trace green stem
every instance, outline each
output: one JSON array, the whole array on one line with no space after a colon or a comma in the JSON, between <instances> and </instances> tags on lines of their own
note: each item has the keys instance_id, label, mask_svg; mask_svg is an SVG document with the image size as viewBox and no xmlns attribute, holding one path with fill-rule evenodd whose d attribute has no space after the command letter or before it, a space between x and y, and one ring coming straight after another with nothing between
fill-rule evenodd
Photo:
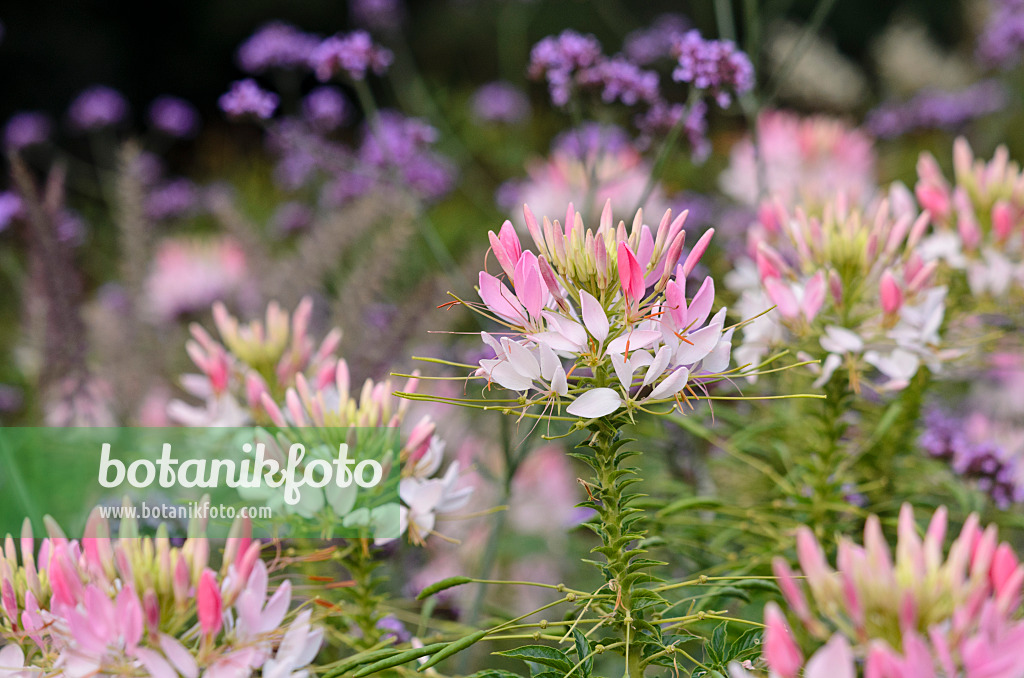
<instances>
[{"instance_id":1,"label":"green stem","mask_svg":"<svg viewBox=\"0 0 1024 678\"><path fill-rule=\"evenodd\" d=\"M626 678L639 678L644 675L641 663L643 645L637 642L636 614L633 608L633 585L640 575L633 562L645 550L629 545L644 538L644 530L637 525L640 509L629 506L631 497L624 492L629 485L639 481L633 469L621 467L623 461L631 455L620 452L623 441L617 428L609 422L596 419L591 428L593 434L588 444L593 452L592 466L595 472L592 506L599 512L601 522L600 531L603 544L598 549L605 557L607 565L602 567L609 585L616 594L615 618L625 646L626 662Z\"/></svg>"},{"instance_id":2,"label":"green stem","mask_svg":"<svg viewBox=\"0 0 1024 678\"><path fill-rule=\"evenodd\" d=\"M380 616L379 611L383 597L377 593L379 580L374 574L379 564L361 541L353 539L349 541L341 556L341 562L348 571L354 583L351 587L340 589L349 600L353 607L351 619L362 632L362 637L359 643L361 649L371 648L378 644L382 633L377 626Z\"/></svg>"}]
</instances>

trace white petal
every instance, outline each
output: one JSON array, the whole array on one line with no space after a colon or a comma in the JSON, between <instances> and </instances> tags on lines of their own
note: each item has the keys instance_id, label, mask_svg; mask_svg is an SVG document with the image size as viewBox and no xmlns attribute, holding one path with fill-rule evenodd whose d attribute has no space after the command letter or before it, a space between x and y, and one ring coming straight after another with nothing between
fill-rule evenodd
<instances>
[{"instance_id":1,"label":"white petal","mask_svg":"<svg viewBox=\"0 0 1024 678\"><path fill-rule=\"evenodd\" d=\"M684 367L681 367L672 373L653 389L652 393L644 400L658 400L669 397L677 393L685 387L689 376L689 370Z\"/></svg>"},{"instance_id":2,"label":"white petal","mask_svg":"<svg viewBox=\"0 0 1024 678\"><path fill-rule=\"evenodd\" d=\"M491 379L506 388L515 391L525 391L532 387L532 380L519 372L508 362L502 362L493 368L490 375Z\"/></svg>"},{"instance_id":3,"label":"white petal","mask_svg":"<svg viewBox=\"0 0 1024 678\"><path fill-rule=\"evenodd\" d=\"M635 350L648 347L661 338L661 332L650 330L633 330L628 333L620 336L608 344L607 353L625 353L627 349L627 343L630 354Z\"/></svg>"},{"instance_id":4,"label":"white petal","mask_svg":"<svg viewBox=\"0 0 1024 678\"><path fill-rule=\"evenodd\" d=\"M609 325L607 316L601 304L591 295L585 291L580 291L583 321L590 334L601 343L607 338L609 330Z\"/></svg>"},{"instance_id":5,"label":"white petal","mask_svg":"<svg viewBox=\"0 0 1024 678\"><path fill-rule=\"evenodd\" d=\"M632 382L633 368L630 362L626 361L621 354L616 353L612 353L610 357L612 365L618 379L624 390L629 391Z\"/></svg>"},{"instance_id":6,"label":"white petal","mask_svg":"<svg viewBox=\"0 0 1024 678\"><path fill-rule=\"evenodd\" d=\"M713 350L704 359L701 366L703 371L713 374L723 372L728 369L731 356L731 340L734 330L731 329L722 334L721 338Z\"/></svg>"},{"instance_id":7,"label":"white petal","mask_svg":"<svg viewBox=\"0 0 1024 678\"><path fill-rule=\"evenodd\" d=\"M556 371L561 365L557 357L548 345L542 343L538 345L538 351L540 359L540 371L541 375L545 380L550 381L553 377Z\"/></svg>"},{"instance_id":8,"label":"white petal","mask_svg":"<svg viewBox=\"0 0 1024 678\"><path fill-rule=\"evenodd\" d=\"M667 367L672 354L672 349L667 346L663 346L657 353L648 368L643 382L643 386L647 386L661 376Z\"/></svg>"},{"instance_id":9,"label":"white petal","mask_svg":"<svg viewBox=\"0 0 1024 678\"><path fill-rule=\"evenodd\" d=\"M587 419L600 417L610 414L618 409L622 402L619 393L609 388L597 388L586 392L567 407L567 413Z\"/></svg>"},{"instance_id":10,"label":"white petal","mask_svg":"<svg viewBox=\"0 0 1024 678\"><path fill-rule=\"evenodd\" d=\"M532 380L539 378L541 373L539 363L530 350L521 344L510 340L504 337L502 343L509 357L509 361L518 373Z\"/></svg>"}]
</instances>

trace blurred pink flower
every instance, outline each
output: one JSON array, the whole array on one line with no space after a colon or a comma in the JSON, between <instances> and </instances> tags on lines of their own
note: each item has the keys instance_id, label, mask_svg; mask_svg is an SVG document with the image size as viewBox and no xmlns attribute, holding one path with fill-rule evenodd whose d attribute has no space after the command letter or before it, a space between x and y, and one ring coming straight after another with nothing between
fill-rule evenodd
<instances>
[{"instance_id":1,"label":"blurred pink flower","mask_svg":"<svg viewBox=\"0 0 1024 678\"><path fill-rule=\"evenodd\" d=\"M169 323L184 315L205 311L216 301L251 302L256 289L250 287L245 256L240 246L233 240L226 238L203 240L177 238L165 240L158 246L145 287L146 303L145 313L156 322Z\"/></svg>"}]
</instances>

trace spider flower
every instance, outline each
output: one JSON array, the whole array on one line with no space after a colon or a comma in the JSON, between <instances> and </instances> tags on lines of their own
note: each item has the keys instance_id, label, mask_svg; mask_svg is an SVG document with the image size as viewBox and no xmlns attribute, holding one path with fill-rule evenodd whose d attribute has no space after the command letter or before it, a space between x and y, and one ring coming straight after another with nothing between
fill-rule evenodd
<instances>
[{"instance_id":1,"label":"spider flower","mask_svg":"<svg viewBox=\"0 0 1024 678\"><path fill-rule=\"evenodd\" d=\"M964 138L959 138L953 143L954 183L947 181L933 156L923 153L918 162L918 181L915 191L920 204L930 212L937 231L922 244L928 257L940 260L953 269L964 273L971 291L974 295L1006 299L1008 294L1019 295L1024 288L1024 176L1018 163L1010 160L1007 148L1000 145L991 161L976 160L972 150Z\"/></svg>"},{"instance_id":2,"label":"spider flower","mask_svg":"<svg viewBox=\"0 0 1024 678\"><path fill-rule=\"evenodd\" d=\"M1018 646L1024 639L1024 622L1019 617L1024 568L1008 543L998 543L994 525L982 530L976 515L970 516L945 555L942 550L948 522L945 507L934 513L922 540L918 533L911 506L905 503L900 512L895 555L884 540L878 518L872 515L866 523L863 546L841 537L836 562L838 572L831 570L822 548L809 528L801 527L796 540L802 583L782 558L776 558L773 567L789 610L803 632L794 635L780 609L772 603L767 608L763 657L772 675L793 678L804 668L804 676L859 675L883 678L906 678L941 675L1012 677L1024 673L1024 657ZM819 648L806 662L798 638Z\"/></svg>"},{"instance_id":3,"label":"spider flower","mask_svg":"<svg viewBox=\"0 0 1024 678\"><path fill-rule=\"evenodd\" d=\"M491 247L505 280L482 270L478 277L483 312L507 327L500 337L484 332L482 338L496 356L481 360L478 375L518 393L523 411L534 405L566 409L567 413L587 420L646 408L659 403L681 404L703 387L703 382L720 378L729 365L732 330L725 328L725 308L712 315L715 282L709 277L687 298L687 279L708 246L714 230L706 231L682 262L685 212L675 218L667 211L655 231L643 222L643 211L638 211L629 230L623 222L614 225L610 201L605 206L596 231L584 227L582 215L569 204L564 228L557 220L538 222L528 207L524 207L525 221L537 251L524 249L511 223L506 221L498 234L489 233Z\"/></svg>"},{"instance_id":4,"label":"spider flower","mask_svg":"<svg viewBox=\"0 0 1024 678\"><path fill-rule=\"evenodd\" d=\"M754 207L767 198L781 200L788 208L801 204L805 210L818 211L826 201L841 193L856 204L865 204L876 192L876 156L871 137L859 129L850 127L841 120L821 115L802 117L786 111L766 111L759 116L757 123L757 150L751 137L747 137L732 147L729 165L719 178L720 188L728 195L743 204Z\"/></svg>"},{"instance_id":5,"label":"spider flower","mask_svg":"<svg viewBox=\"0 0 1024 678\"><path fill-rule=\"evenodd\" d=\"M760 213L759 226L751 231L748 257L726 281L740 294L739 306L743 314L756 315L775 305L777 313L761 317L744 327L743 344L738 351L738 361L757 363L772 347L794 347L812 359L822 359L817 387L827 382L840 366L848 369L851 388L858 392L860 383L873 368L883 377L876 382L880 389L897 390L904 388L923 363L935 370L955 354L942 348L940 329L945 311L945 288L933 283L936 264L926 263L916 249L928 225L928 213L917 214L906 189L897 184L886 198L867 208L851 207L841 200L826 203L820 217L808 214L801 206L789 210L780 199Z\"/></svg>"},{"instance_id":6,"label":"spider flower","mask_svg":"<svg viewBox=\"0 0 1024 678\"><path fill-rule=\"evenodd\" d=\"M268 598L268 570L260 556L261 543L251 540L251 528L246 521L237 521L227 542L220 572L207 566L210 547L206 537L191 537L180 547L172 547L163 529L156 538L140 538L134 520L121 521L121 538L111 539L109 526L96 509L91 514L82 540L68 539L53 522L47 522L49 537L42 539L38 552L27 520L18 547L8 535L0 572L0 636L9 643L0 654L25 670L24 675L109 676L115 675L198 676L201 670L208 676L294 675L313 661L321 645L323 631L312 624L310 610L299 613L285 626L291 599L291 583L285 579Z\"/></svg>"}]
</instances>

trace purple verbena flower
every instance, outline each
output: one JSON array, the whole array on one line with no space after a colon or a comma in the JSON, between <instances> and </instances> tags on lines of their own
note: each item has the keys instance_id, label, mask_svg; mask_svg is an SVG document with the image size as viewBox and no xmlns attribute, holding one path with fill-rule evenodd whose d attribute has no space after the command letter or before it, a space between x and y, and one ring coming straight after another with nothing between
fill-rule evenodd
<instances>
[{"instance_id":1,"label":"purple verbena flower","mask_svg":"<svg viewBox=\"0 0 1024 678\"><path fill-rule=\"evenodd\" d=\"M200 202L199 192L194 183L182 177L168 182L152 190L145 201L145 214L154 221L162 221L182 218L194 214Z\"/></svg>"},{"instance_id":2,"label":"purple verbena flower","mask_svg":"<svg viewBox=\"0 0 1024 678\"><path fill-rule=\"evenodd\" d=\"M338 88L329 86L322 86L311 91L303 100L302 109L305 120L316 130L321 133L328 133L347 123L352 119L354 112L351 105Z\"/></svg>"},{"instance_id":3,"label":"purple verbena flower","mask_svg":"<svg viewBox=\"0 0 1024 678\"><path fill-rule=\"evenodd\" d=\"M0 232L6 230L15 219L19 218L23 215L22 210L23 206L21 198L15 193L10 191L0 193Z\"/></svg>"},{"instance_id":4,"label":"purple verbena flower","mask_svg":"<svg viewBox=\"0 0 1024 678\"><path fill-rule=\"evenodd\" d=\"M405 10L401 0L350 0L349 5L352 18L355 23L364 27L385 32L395 31L401 27L405 17Z\"/></svg>"},{"instance_id":5,"label":"purple verbena flower","mask_svg":"<svg viewBox=\"0 0 1024 678\"><path fill-rule=\"evenodd\" d=\"M1019 60L1021 49L1024 45L1024 3L1019 0L995 0L991 14L978 40L976 52L978 59L986 65L1007 68Z\"/></svg>"},{"instance_id":6,"label":"purple verbena flower","mask_svg":"<svg viewBox=\"0 0 1024 678\"><path fill-rule=\"evenodd\" d=\"M407 642L411 637L411 635L404 625L399 619L392 615L388 615L378 620L376 624L377 628L384 631L383 639L390 638L396 642L401 643Z\"/></svg>"},{"instance_id":7,"label":"purple verbena flower","mask_svg":"<svg viewBox=\"0 0 1024 678\"><path fill-rule=\"evenodd\" d=\"M633 146L628 134L621 127L593 122L589 122L577 127L566 131L558 135L552 143L552 150L557 153L563 153L579 159L590 158L598 154L614 154Z\"/></svg>"},{"instance_id":8,"label":"purple verbena flower","mask_svg":"<svg viewBox=\"0 0 1024 678\"><path fill-rule=\"evenodd\" d=\"M44 143L48 140L52 129L51 119L44 113L32 111L15 113L8 121L4 131L4 146L9 151L18 151L36 145Z\"/></svg>"},{"instance_id":9,"label":"purple verbena flower","mask_svg":"<svg viewBox=\"0 0 1024 678\"><path fill-rule=\"evenodd\" d=\"M472 98L472 111L477 120L487 122L514 123L522 121L530 115L531 109L529 101L525 94L519 89L510 83L502 81L496 81L481 86L474 94Z\"/></svg>"},{"instance_id":10,"label":"purple verbena flower","mask_svg":"<svg viewBox=\"0 0 1024 678\"><path fill-rule=\"evenodd\" d=\"M392 52L375 44L367 31L358 30L345 35L335 35L324 40L313 52L310 58L310 64L319 80L326 81L343 71L353 80L363 80L369 70L378 75L384 74L394 59Z\"/></svg>"},{"instance_id":11,"label":"purple verbena flower","mask_svg":"<svg viewBox=\"0 0 1024 678\"><path fill-rule=\"evenodd\" d=\"M678 65L673 72L672 76L675 81L689 83L694 87L701 90L708 90L720 107L726 107L730 104L733 92L741 94L751 90L754 84L754 73L752 64L746 54L739 50L733 42L726 40L705 40L697 30L691 30L678 39L673 48L673 53L678 60Z\"/></svg>"},{"instance_id":12,"label":"purple verbena flower","mask_svg":"<svg viewBox=\"0 0 1024 678\"><path fill-rule=\"evenodd\" d=\"M177 138L191 138L198 132L200 121L199 113L191 103L179 98L165 95L155 99L149 107L148 115L150 123L155 129L170 137Z\"/></svg>"},{"instance_id":13,"label":"purple verbena flower","mask_svg":"<svg viewBox=\"0 0 1024 678\"><path fill-rule=\"evenodd\" d=\"M656 18L649 27L633 31L626 36L623 45L623 53L633 62L640 65L646 65L663 58L670 57L672 53L672 48L676 41L688 30L692 28L691 22L680 14L663 14Z\"/></svg>"},{"instance_id":14,"label":"purple verbena flower","mask_svg":"<svg viewBox=\"0 0 1024 678\"><path fill-rule=\"evenodd\" d=\"M652 103L658 99L659 80L657 72L642 69L624 57L618 56L600 62L595 65L580 72L578 79L580 84L601 87L601 99L607 104L618 100L627 105L634 105L641 102Z\"/></svg>"},{"instance_id":15,"label":"purple verbena flower","mask_svg":"<svg viewBox=\"0 0 1024 678\"><path fill-rule=\"evenodd\" d=\"M95 130L116 125L124 121L128 113L129 108L126 100L120 93L111 88L103 86L95 86L82 91L71 105L68 112L70 123L75 130L83 132Z\"/></svg>"},{"instance_id":16,"label":"purple verbena flower","mask_svg":"<svg viewBox=\"0 0 1024 678\"><path fill-rule=\"evenodd\" d=\"M886 103L869 112L866 119L866 127L879 138L892 138L920 129L939 129L955 131L970 121L1003 110L1007 104L1007 92L1001 84L994 80L986 80L955 92L929 90L922 92L904 103Z\"/></svg>"},{"instance_id":17,"label":"purple verbena flower","mask_svg":"<svg viewBox=\"0 0 1024 678\"><path fill-rule=\"evenodd\" d=\"M250 74L260 74L272 68L293 69L306 67L313 52L320 45L320 40L317 36L303 32L294 26L283 22L271 22L260 28L238 48L236 58L241 69Z\"/></svg>"},{"instance_id":18,"label":"purple verbena flower","mask_svg":"<svg viewBox=\"0 0 1024 678\"><path fill-rule=\"evenodd\" d=\"M570 98L574 76L578 70L591 67L601 59L602 51L600 44L593 35L583 35L571 30L567 30L556 36L548 36L536 44L531 51L529 70L530 77L534 79L546 78L552 101L557 106L565 106Z\"/></svg>"},{"instance_id":19,"label":"purple verbena flower","mask_svg":"<svg viewBox=\"0 0 1024 678\"><path fill-rule=\"evenodd\" d=\"M219 98L219 107L229 116L235 118L250 116L265 120L270 118L278 106L279 100L277 95L261 89L254 79L245 79L232 83L230 90Z\"/></svg>"}]
</instances>

